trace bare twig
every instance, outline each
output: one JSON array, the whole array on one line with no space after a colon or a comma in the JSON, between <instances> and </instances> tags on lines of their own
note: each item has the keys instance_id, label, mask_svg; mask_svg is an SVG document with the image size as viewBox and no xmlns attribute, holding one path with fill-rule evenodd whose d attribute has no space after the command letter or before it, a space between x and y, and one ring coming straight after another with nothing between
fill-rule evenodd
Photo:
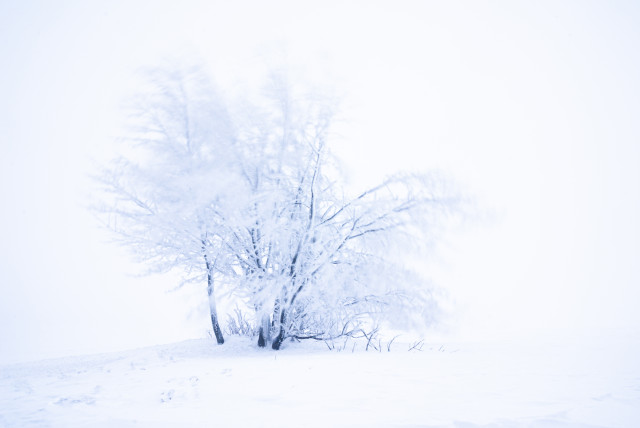
<instances>
[{"instance_id":1,"label":"bare twig","mask_svg":"<svg viewBox=\"0 0 640 428\"><path fill-rule=\"evenodd\" d=\"M424 344L424 340L421 340L414 343L413 344L408 350L409 351L415 350L422 351L422 348Z\"/></svg>"},{"instance_id":2,"label":"bare twig","mask_svg":"<svg viewBox=\"0 0 640 428\"><path fill-rule=\"evenodd\" d=\"M400 336L398 335L395 336L388 342L387 347L388 352L390 352L391 348L391 346L394 340L398 337Z\"/></svg>"}]
</instances>

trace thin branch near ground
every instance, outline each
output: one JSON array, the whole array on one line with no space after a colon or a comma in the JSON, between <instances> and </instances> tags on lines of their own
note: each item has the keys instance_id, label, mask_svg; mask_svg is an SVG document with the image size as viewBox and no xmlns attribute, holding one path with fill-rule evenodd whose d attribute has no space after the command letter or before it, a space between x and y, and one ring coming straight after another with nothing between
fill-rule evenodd
<instances>
[{"instance_id":1,"label":"thin branch near ground","mask_svg":"<svg viewBox=\"0 0 640 428\"><path fill-rule=\"evenodd\" d=\"M422 350L424 344L424 340L420 340L412 344L408 350L409 351L415 350L422 351Z\"/></svg>"},{"instance_id":2,"label":"thin branch near ground","mask_svg":"<svg viewBox=\"0 0 640 428\"><path fill-rule=\"evenodd\" d=\"M380 350L375 346L375 342L373 343L372 344L372 340L377 337L379 329L377 326L374 330L373 330L368 334L363 330L361 330L362 333L367 340L367 344L366 345L365 350L368 350L370 346L376 350Z\"/></svg>"},{"instance_id":3,"label":"thin branch near ground","mask_svg":"<svg viewBox=\"0 0 640 428\"><path fill-rule=\"evenodd\" d=\"M388 352L392 351L391 350L391 346L395 339L401 335L397 335L395 336L388 342L387 347Z\"/></svg>"},{"instance_id":4,"label":"thin branch near ground","mask_svg":"<svg viewBox=\"0 0 640 428\"><path fill-rule=\"evenodd\" d=\"M325 341L327 340L321 336L325 333L319 333L315 335L302 336L298 335L293 335L287 336L298 340L303 340L312 339L320 341Z\"/></svg>"}]
</instances>

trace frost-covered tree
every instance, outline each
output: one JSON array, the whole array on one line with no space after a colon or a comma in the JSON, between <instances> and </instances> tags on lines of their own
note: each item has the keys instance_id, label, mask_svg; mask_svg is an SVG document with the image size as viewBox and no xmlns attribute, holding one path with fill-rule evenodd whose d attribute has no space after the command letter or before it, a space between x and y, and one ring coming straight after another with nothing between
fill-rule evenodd
<instances>
[{"instance_id":1,"label":"frost-covered tree","mask_svg":"<svg viewBox=\"0 0 640 428\"><path fill-rule=\"evenodd\" d=\"M361 193L349 197L328 146L334 109L330 100L300 90L281 76L272 76L265 90L248 101L226 100L215 90L201 68L184 71L163 70L152 73L149 87L133 117L135 125L132 141L138 153L114 164L102 181L114 199L105 211L111 215L109 225L137 255L160 270L181 267L191 279L206 277L213 329L220 344L223 340L216 311L214 284L222 284L231 294L255 311L259 345L279 349L287 337L325 339L358 334L385 321L431 320L436 305L427 286L390 252L410 251L430 241L438 218L456 204L440 181L432 176L396 175Z\"/></svg>"},{"instance_id":2,"label":"frost-covered tree","mask_svg":"<svg viewBox=\"0 0 640 428\"><path fill-rule=\"evenodd\" d=\"M229 170L229 145L233 138L233 130L224 105L208 79L201 69L193 67L189 69L156 69L148 73L147 87L134 99L129 115L131 119L125 139L129 144L129 155L118 159L98 178L106 191L108 202L101 204L100 209L107 214L107 226L116 232L121 243L130 248L138 259L149 263L157 271L162 272L177 268L182 270L189 281L206 277L208 299L213 330L218 343L223 344L224 340L216 309L215 284L224 268L226 254L219 251L221 220L218 213L223 206L235 203L237 195L243 193Z\"/></svg>"}]
</instances>

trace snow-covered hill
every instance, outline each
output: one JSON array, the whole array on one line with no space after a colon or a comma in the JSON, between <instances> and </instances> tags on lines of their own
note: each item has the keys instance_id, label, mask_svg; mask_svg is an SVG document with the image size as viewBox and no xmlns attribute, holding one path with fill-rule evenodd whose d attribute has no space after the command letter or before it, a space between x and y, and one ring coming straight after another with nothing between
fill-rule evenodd
<instances>
[{"instance_id":1,"label":"snow-covered hill","mask_svg":"<svg viewBox=\"0 0 640 428\"><path fill-rule=\"evenodd\" d=\"M408 351L410 343L394 342L389 353L383 343L382 352L364 352L363 344L338 345L332 352L322 343L290 343L281 352L259 349L246 338L230 337L224 346L216 346L212 340L194 340L119 353L67 358L0 367L0 427L246 427L257 426L290 427L314 426L577 427L640 427L640 347L637 340L606 340L577 344L578 340L559 339L525 343L425 344L421 351Z\"/></svg>"}]
</instances>

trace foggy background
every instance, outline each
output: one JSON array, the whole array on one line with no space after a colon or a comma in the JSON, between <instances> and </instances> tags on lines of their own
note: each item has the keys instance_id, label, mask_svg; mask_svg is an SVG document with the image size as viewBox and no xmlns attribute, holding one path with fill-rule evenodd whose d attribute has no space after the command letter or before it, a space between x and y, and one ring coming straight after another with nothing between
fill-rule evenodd
<instances>
[{"instance_id":1,"label":"foggy background","mask_svg":"<svg viewBox=\"0 0 640 428\"><path fill-rule=\"evenodd\" d=\"M286 64L311 81L327 83L343 96L340 138L330 146L344 160L352 186L368 185L397 170L444 169L476 198L487 218L456 231L425 269L439 286L447 290L456 312L437 335L444 340L481 340L551 334L592 335L639 329L639 276L640 140L640 7L634 2L545 1L541 2L266 2L111 2L107 5L72 2L26 2L0 3L0 356L0 363L84 353L125 349L204 336L208 327L204 285L166 294L178 281L173 277L136 277L140 269L128 261L127 252L106 242L109 238L86 209L94 188L86 176L111 153L118 130L120 103L135 91L135 73L141 66L156 65L166 56L197 55L207 61L220 87L230 90L257 83L268 66Z\"/></svg>"}]
</instances>

